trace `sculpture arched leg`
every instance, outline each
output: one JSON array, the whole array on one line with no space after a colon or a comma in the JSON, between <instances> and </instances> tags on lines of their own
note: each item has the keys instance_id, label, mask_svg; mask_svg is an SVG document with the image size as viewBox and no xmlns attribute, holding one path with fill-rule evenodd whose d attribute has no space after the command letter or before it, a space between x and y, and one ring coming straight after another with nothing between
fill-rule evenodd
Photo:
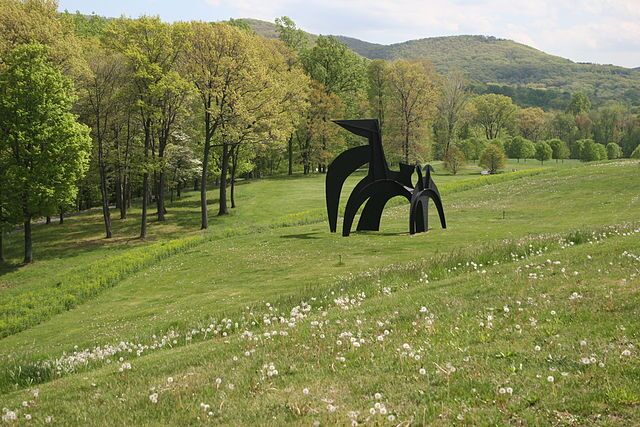
<instances>
[{"instance_id":1,"label":"sculpture arched leg","mask_svg":"<svg viewBox=\"0 0 640 427\"><path fill-rule=\"evenodd\" d=\"M412 234L423 232L428 229L428 216L427 218L428 196L423 191L414 195L412 198L410 206L409 225L409 232Z\"/></svg>"},{"instance_id":2,"label":"sculpture arched leg","mask_svg":"<svg viewBox=\"0 0 640 427\"><path fill-rule=\"evenodd\" d=\"M382 213L385 205L390 199L387 194L374 194L367 201L362 212L356 229L359 231L378 231L379 229Z\"/></svg>"},{"instance_id":3,"label":"sculpture arched leg","mask_svg":"<svg viewBox=\"0 0 640 427\"><path fill-rule=\"evenodd\" d=\"M369 162L369 157L370 151L368 146L360 146L345 151L338 156L329 166L325 180L326 202L330 231L335 232L337 228L337 221L340 195L345 181L349 175L362 166Z\"/></svg>"},{"instance_id":4,"label":"sculpture arched leg","mask_svg":"<svg viewBox=\"0 0 640 427\"><path fill-rule=\"evenodd\" d=\"M427 188L413 195L412 199L410 217L410 230L413 225L418 211L416 213L418 201L425 200L422 208L426 208L426 206L428 199L432 199L437 209L442 228L446 230L446 220L441 200L439 194L432 189ZM428 225L428 216L425 222L425 231L427 230L426 226ZM428 215L428 210L425 209L423 215Z\"/></svg>"},{"instance_id":5,"label":"sculpture arched leg","mask_svg":"<svg viewBox=\"0 0 640 427\"><path fill-rule=\"evenodd\" d=\"M397 196L404 196L407 200L411 201L411 193L407 188L395 181L387 180L379 180L371 183L366 186L359 192L352 192L346 205L342 233L344 237L349 236L354 219L360 206L368 199L375 194L378 195L387 195L384 197L391 198Z\"/></svg>"}]
</instances>

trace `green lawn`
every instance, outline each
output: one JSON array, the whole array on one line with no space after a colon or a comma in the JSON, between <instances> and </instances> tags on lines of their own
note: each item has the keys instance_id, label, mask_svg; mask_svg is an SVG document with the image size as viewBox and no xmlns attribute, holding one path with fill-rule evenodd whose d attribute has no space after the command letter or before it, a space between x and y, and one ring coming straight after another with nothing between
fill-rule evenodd
<instances>
[{"instance_id":1,"label":"green lawn","mask_svg":"<svg viewBox=\"0 0 640 427\"><path fill-rule=\"evenodd\" d=\"M440 175L436 179L443 193L449 228L441 231L434 216L428 234L407 235L407 207L402 203L387 209L380 233L357 233L346 239L329 233L324 218L323 182L320 176L273 179L246 183L238 187L238 208L228 218L213 218L209 232L198 232L197 196L191 193L171 207L167 224L152 223L150 243L133 240L138 225L134 215L123 224L117 221L116 235L125 236L109 244L100 238L99 216L95 213L69 218L64 225L36 226L38 262L29 267L7 267L0 278L4 307L33 294L33 305L43 309L41 316L23 324L22 331L0 340L2 405L15 410L25 398L29 406L18 411L42 422L47 415L71 424L138 423L188 424L206 420L216 423L350 423L350 418L371 423L404 422L435 424L569 423L633 424L640 397L637 314L640 241L636 222L640 216L640 171L637 162L555 165L529 161L527 165L509 164L521 172L484 178L471 166L459 176ZM102 273L100 266L120 272L105 285L83 294L61 313L37 298L59 284L61 290ZM596 244L591 233L610 225L619 230ZM388 414L368 413L379 392ZM26 397L36 385L29 386L30 380L39 383L39 398ZM11 240L11 251L18 258L18 241ZM493 328L478 326L493 315ZM279 374L268 376L270 362ZM293 311L303 300L311 306ZM582 363L593 352L596 362ZM377 340L386 328L390 335ZM158 392L157 404L149 399Z\"/></svg>"}]
</instances>

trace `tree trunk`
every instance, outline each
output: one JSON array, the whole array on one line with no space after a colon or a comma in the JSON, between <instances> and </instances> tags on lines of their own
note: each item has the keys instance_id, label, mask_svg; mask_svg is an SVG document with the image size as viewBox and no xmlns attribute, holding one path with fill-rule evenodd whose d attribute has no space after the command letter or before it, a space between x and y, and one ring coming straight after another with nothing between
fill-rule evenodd
<instances>
[{"instance_id":1,"label":"tree trunk","mask_svg":"<svg viewBox=\"0 0 640 427\"><path fill-rule=\"evenodd\" d=\"M61 207L59 213L59 224L63 224L64 222L64 211Z\"/></svg>"},{"instance_id":2,"label":"tree trunk","mask_svg":"<svg viewBox=\"0 0 640 427\"><path fill-rule=\"evenodd\" d=\"M230 192L231 208L236 208L235 201L235 182L238 156L239 152L239 146L235 146L237 147L231 149L232 164L231 165L231 185Z\"/></svg>"},{"instance_id":3,"label":"tree trunk","mask_svg":"<svg viewBox=\"0 0 640 427\"><path fill-rule=\"evenodd\" d=\"M126 219L127 215L127 203L128 205L127 196L127 191L128 181L126 175L124 175L120 183L120 219Z\"/></svg>"},{"instance_id":4,"label":"tree trunk","mask_svg":"<svg viewBox=\"0 0 640 427\"><path fill-rule=\"evenodd\" d=\"M115 191L115 208L117 209L121 209L122 203L122 184L121 173L122 172L118 171L116 176L114 189Z\"/></svg>"},{"instance_id":5,"label":"tree trunk","mask_svg":"<svg viewBox=\"0 0 640 427\"><path fill-rule=\"evenodd\" d=\"M202 173L200 185L201 217L201 229L208 229L207 196L207 185L208 169L211 145L211 138L208 129L204 132L207 134L205 138L204 152L202 166ZM196 179L194 183L194 192L197 188L198 180ZM207 119L207 129L209 125L209 123Z\"/></svg>"},{"instance_id":6,"label":"tree trunk","mask_svg":"<svg viewBox=\"0 0 640 427\"><path fill-rule=\"evenodd\" d=\"M33 262L32 242L31 219L30 215L24 219L24 263L27 264Z\"/></svg>"},{"instance_id":7,"label":"tree trunk","mask_svg":"<svg viewBox=\"0 0 640 427\"><path fill-rule=\"evenodd\" d=\"M165 198L165 193L166 171L162 170L159 174L156 193L158 212L157 214L159 222L165 222L165 217L166 209L164 200Z\"/></svg>"},{"instance_id":8,"label":"tree trunk","mask_svg":"<svg viewBox=\"0 0 640 427\"><path fill-rule=\"evenodd\" d=\"M46 223L47 225L51 224L51 218L48 214L46 217Z\"/></svg>"},{"instance_id":9,"label":"tree trunk","mask_svg":"<svg viewBox=\"0 0 640 427\"><path fill-rule=\"evenodd\" d=\"M218 216L227 215L228 213L227 201L226 199L227 175L229 167L229 144L223 140L223 151L222 158L220 179L219 194L219 209Z\"/></svg>"},{"instance_id":10,"label":"tree trunk","mask_svg":"<svg viewBox=\"0 0 640 427\"><path fill-rule=\"evenodd\" d=\"M150 132L151 123L150 119L146 119L145 124L145 146L144 150L145 164L145 168L143 173L142 196L142 204L141 225L140 238L145 239L147 235L147 207L149 190L148 186L149 174L146 168L148 166L149 150L150 141L151 137Z\"/></svg>"},{"instance_id":11,"label":"tree trunk","mask_svg":"<svg viewBox=\"0 0 640 427\"><path fill-rule=\"evenodd\" d=\"M288 175L291 176L293 172L292 173L293 163L293 135L291 135L288 141Z\"/></svg>"},{"instance_id":12,"label":"tree trunk","mask_svg":"<svg viewBox=\"0 0 640 427\"><path fill-rule=\"evenodd\" d=\"M99 159L100 181L100 185L102 200L102 206L103 216L105 228L105 234L107 239L112 237L112 233L110 217L108 194L107 186L106 181L106 168L104 162L102 158L102 152L101 143L99 143L98 155Z\"/></svg>"},{"instance_id":13,"label":"tree trunk","mask_svg":"<svg viewBox=\"0 0 640 427\"><path fill-rule=\"evenodd\" d=\"M3 241L4 233L4 228L3 230L1 223L0 226L0 263L1 263L5 262L4 253L4 239Z\"/></svg>"}]
</instances>

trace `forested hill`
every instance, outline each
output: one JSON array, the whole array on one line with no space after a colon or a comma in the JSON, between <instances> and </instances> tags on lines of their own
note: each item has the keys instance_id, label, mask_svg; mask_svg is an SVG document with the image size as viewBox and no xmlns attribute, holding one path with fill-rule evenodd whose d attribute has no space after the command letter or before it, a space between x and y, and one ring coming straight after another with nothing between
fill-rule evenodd
<instances>
[{"instance_id":1,"label":"forested hill","mask_svg":"<svg viewBox=\"0 0 640 427\"><path fill-rule=\"evenodd\" d=\"M388 45L376 44L345 36L336 36L354 51L369 59L428 59L443 73L460 68L476 85L477 92L497 92L512 96L520 105L536 105L553 108L562 108L574 92L583 91L598 105L610 100L625 101L630 104L640 107L640 68L633 69L610 65L579 63L543 52L529 46L512 41L493 37L465 35L427 38ZM268 37L276 37L275 24L246 18L247 23L258 33Z\"/></svg>"}]
</instances>

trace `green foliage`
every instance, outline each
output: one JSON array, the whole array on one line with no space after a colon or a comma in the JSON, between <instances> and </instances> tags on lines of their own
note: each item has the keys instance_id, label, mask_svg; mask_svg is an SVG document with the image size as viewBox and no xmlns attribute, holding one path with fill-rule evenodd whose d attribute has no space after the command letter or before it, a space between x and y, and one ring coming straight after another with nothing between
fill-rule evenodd
<instances>
[{"instance_id":1,"label":"green foliage","mask_svg":"<svg viewBox=\"0 0 640 427\"><path fill-rule=\"evenodd\" d=\"M569 158L570 154L569 148L565 142L559 139L555 138L547 141L552 150L552 158L556 160L563 160Z\"/></svg>"},{"instance_id":2,"label":"green foliage","mask_svg":"<svg viewBox=\"0 0 640 427\"><path fill-rule=\"evenodd\" d=\"M500 169L504 168L506 161L506 156L503 149L499 145L495 144L488 144L485 148L481 155L479 164L487 169L490 173L494 174Z\"/></svg>"},{"instance_id":3,"label":"green foliage","mask_svg":"<svg viewBox=\"0 0 640 427\"><path fill-rule=\"evenodd\" d=\"M350 50L336 38L331 36L320 36L317 40L315 46L307 51L303 57L303 63L306 71L311 77L322 84L328 93L332 93L341 96L352 94L364 88L366 72L365 64L362 58Z\"/></svg>"},{"instance_id":4,"label":"green foliage","mask_svg":"<svg viewBox=\"0 0 640 427\"><path fill-rule=\"evenodd\" d=\"M458 143L466 158L470 160L477 161L480 157L487 143L488 142L484 139L476 137L472 137L463 140Z\"/></svg>"},{"instance_id":5,"label":"green foliage","mask_svg":"<svg viewBox=\"0 0 640 427\"><path fill-rule=\"evenodd\" d=\"M580 140L580 159L584 162L596 161L601 159L601 153L597 143L590 139Z\"/></svg>"},{"instance_id":6,"label":"green foliage","mask_svg":"<svg viewBox=\"0 0 640 427\"><path fill-rule=\"evenodd\" d=\"M545 160L548 160L552 158L553 152L552 148L547 142L541 141L536 144L535 153L535 158L543 164Z\"/></svg>"},{"instance_id":7,"label":"green foliage","mask_svg":"<svg viewBox=\"0 0 640 427\"><path fill-rule=\"evenodd\" d=\"M575 116L582 113L588 113L591 108L591 103L588 97L584 93L578 92L573 94L571 101L567 109L567 113L571 114Z\"/></svg>"},{"instance_id":8,"label":"green foliage","mask_svg":"<svg viewBox=\"0 0 640 427\"><path fill-rule=\"evenodd\" d=\"M50 62L46 48L39 44L26 44L13 49L6 59L6 66L0 74L0 151L4 158L3 194L10 200L6 208L13 210L12 217L27 220L40 215L49 215L57 211L58 207L73 202L77 191L76 184L87 170L91 144L88 127L78 123L75 116L70 112L74 101L72 84Z\"/></svg>"},{"instance_id":9,"label":"green foliage","mask_svg":"<svg viewBox=\"0 0 640 427\"><path fill-rule=\"evenodd\" d=\"M614 143L610 143L606 145L607 158L610 160L614 160L619 158L622 157L622 150L618 144Z\"/></svg>"},{"instance_id":10,"label":"green foliage","mask_svg":"<svg viewBox=\"0 0 640 427\"><path fill-rule=\"evenodd\" d=\"M631 153L630 158L635 159L640 159L640 144L639 146L635 148L635 150Z\"/></svg>"},{"instance_id":11,"label":"green foliage","mask_svg":"<svg viewBox=\"0 0 640 427\"><path fill-rule=\"evenodd\" d=\"M511 129L515 126L517 107L510 98L502 95L490 94L474 97L471 102L473 107L474 122L483 128L486 139L496 139L504 130Z\"/></svg>"},{"instance_id":12,"label":"green foliage","mask_svg":"<svg viewBox=\"0 0 640 427\"><path fill-rule=\"evenodd\" d=\"M445 168L454 175L458 173L461 167L463 167L466 162L466 158L463 151L454 144L450 146L447 152L444 157L443 162Z\"/></svg>"}]
</instances>

